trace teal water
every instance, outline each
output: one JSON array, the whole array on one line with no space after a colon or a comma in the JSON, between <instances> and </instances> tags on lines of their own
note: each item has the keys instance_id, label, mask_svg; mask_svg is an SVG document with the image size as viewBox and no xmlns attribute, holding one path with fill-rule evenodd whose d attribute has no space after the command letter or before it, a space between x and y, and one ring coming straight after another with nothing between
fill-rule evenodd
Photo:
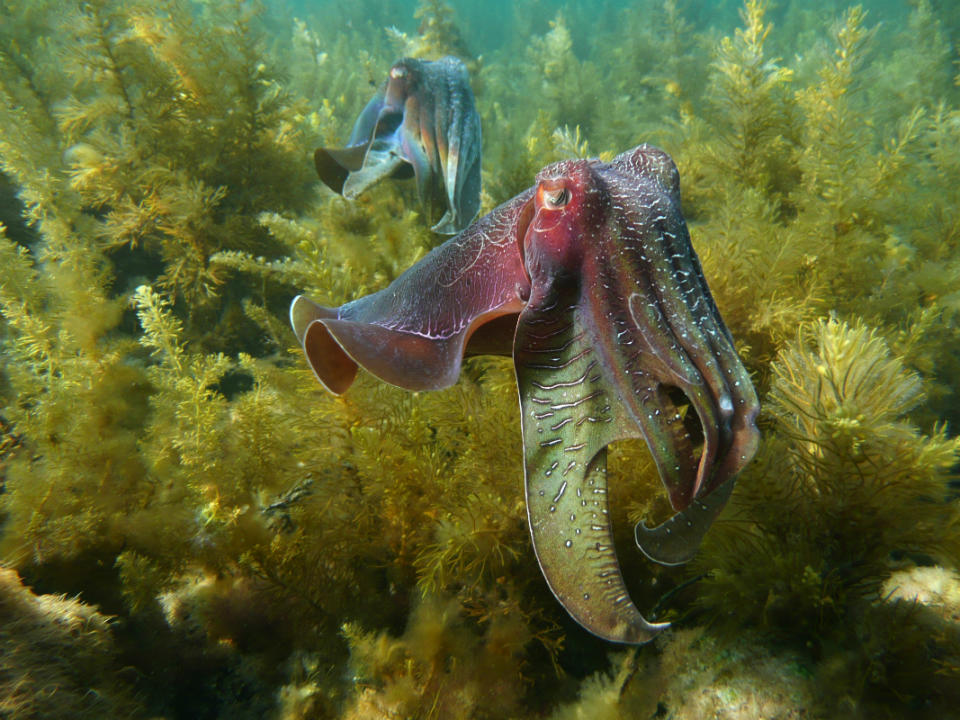
<instances>
[{"instance_id":1,"label":"teal water","mask_svg":"<svg viewBox=\"0 0 960 720\"><path fill-rule=\"evenodd\" d=\"M957 490L960 409L960 6L953 2L545 2L129 2L0 2L0 718L601 718L960 718L960 509ZM359 114L402 55L435 59L456 54L467 67L483 132L481 216L533 186L540 169L562 159L611 158L644 142L663 147L679 168L681 207L707 283L760 400L760 447L693 561L671 568L648 561L635 544L634 526L661 522L673 512L641 433L609 446L609 517L627 592L644 616L673 626L643 646L606 643L580 626L550 591L531 543L524 493L524 453L513 361L509 355L469 357L451 389L411 392L378 381L365 362L350 390L335 398L318 384L288 318L296 294L332 308L383 289L444 241L406 168L347 201L318 181L313 151L344 145ZM682 461L695 465L706 435L689 400L677 392L661 403L685 417ZM566 568L572 578L592 572L586 559Z\"/></svg>"}]
</instances>

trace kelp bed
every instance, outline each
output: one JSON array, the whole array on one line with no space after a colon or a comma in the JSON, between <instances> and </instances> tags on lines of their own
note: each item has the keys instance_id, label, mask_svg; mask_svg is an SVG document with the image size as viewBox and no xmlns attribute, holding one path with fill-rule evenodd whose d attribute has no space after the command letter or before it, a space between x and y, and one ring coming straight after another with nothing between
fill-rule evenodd
<instances>
[{"instance_id":1,"label":"kelp bed","mask_svg":"<svg viewBox=\"0 0 960 720\"><path fill-rule=\"evenodd\" d=\"M748 1L740 11L677 1L627 6L521 0L502 7L507 22L427 0L394 19L380 0L306 8L243 2L33 2L0 4L0 396L0 715L12 718L351 718L904 717L955 717L960 699L960 515L954 487L960 398L960 117L957 68L960 8L926 0L871 8ZM337 144L393 59L458 54L469 66L484 127L484 212L532 184L537 169L560 157L610 155L646 140L666 148L680 167L685 212L709 282L764 402L762 448L692 566L652 568L631 545L631 524L667 510L643 444L614 446L611 502L633 598L678 628L637 651L603 645L576 627L549 594L530 548L523 505L519 422L511 364L505 358L470 359L457 386L438 393L408 394L363 377L343 398L324 394L303 361L286 321L286 305L299 290L330 306L382 287L439 241L423 222L412 184L384 183L351 204L319 187L309 161L315 146Z\"/></svg>"}]
</instances>

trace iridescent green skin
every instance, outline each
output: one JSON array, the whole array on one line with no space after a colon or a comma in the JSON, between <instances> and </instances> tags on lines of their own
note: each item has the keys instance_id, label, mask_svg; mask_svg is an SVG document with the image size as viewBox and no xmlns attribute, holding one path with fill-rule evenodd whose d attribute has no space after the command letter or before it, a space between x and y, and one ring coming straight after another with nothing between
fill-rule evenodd
<instances>
[{"instance_id":1,"label":"iridescent green skin","mask_svg":"<svg viewBox=\"0 0 960 720\"><path fill-rule=\"evenodd\" d=\"M531 304L521 315L517 329L516 372L521 401L527 511L534 548L546 580L558 599L585 628L602 637L623 642L645 642L663 625L647 623L629 598L617 562L608 512L606 466L607 444L629 435L630 421L605 378L601 365L600 349L592 343L584 312L578 308L576 287L561 282L547 286L542 294L531 297Z\"/></svg>"},{"instance_id":2,"label":"iridescent green skin","mask_svg":"<svg viewBox=\"0 0 960 720\"><path fill-rule=\"evenodd\" d=\"M677 170L665 152L643 145L607 163L590 160L560 162L540 172L537 186L504 205L434 251L382 291L332 310L298 297L290 316L310 363L325 386L337 393L347 390L359 364L387 382L412 389L435 389L455 383L464 352L509 352L512 344L521 406L527 509L534 548L547 583L564 607L586 629L612 642L643 643L666 625L647 622L630 599L617 561L607 504L606 447L620 438L644 437L677 514L658 528L636 527L637 544L654 561L674 565L690 558L731 493L736 475L752 457L758 444L756 395L707 288L681 214ZM684 393L703 427L703 446L699 455L669 391Z\"/></svg>"}]
</instances>

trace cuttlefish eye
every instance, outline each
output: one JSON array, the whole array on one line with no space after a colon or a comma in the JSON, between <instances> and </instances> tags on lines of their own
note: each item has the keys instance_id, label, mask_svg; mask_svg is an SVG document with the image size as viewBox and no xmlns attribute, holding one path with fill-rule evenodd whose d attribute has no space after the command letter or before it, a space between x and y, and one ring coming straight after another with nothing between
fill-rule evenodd
<instances>
[{"instance_id":1,"label":"cuttlefish eye","mask_svg":"<svg viewBox=\"0 0 960 720\"><path fill-rule=\"evenodd\" d=\"M562 187L552 189L540 187L540 193L542 204L549 209L558 209L567 205L571 198L568 188Z\"/></svg>"},{"instance_id":2,"label":"cuttlefish eye","mask_svg":"<svg viewBox=\"0 0 960 720\"><path fill-rule=\"evenodd\" d=\"M399 67L395 67L390 70L390 77L394 79L398 79L402 78L407 74L404 68Z\"/></svg>"}]
</instances>

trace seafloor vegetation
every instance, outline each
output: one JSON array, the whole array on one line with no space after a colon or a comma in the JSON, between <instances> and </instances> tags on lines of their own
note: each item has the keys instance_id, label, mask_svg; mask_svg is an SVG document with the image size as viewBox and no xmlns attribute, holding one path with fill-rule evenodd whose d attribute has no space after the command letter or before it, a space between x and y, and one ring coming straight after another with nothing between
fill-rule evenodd
<instances>
[{"instance_id":1,"label":"seafloor vegetation","mask_svg":"<svg viewBox=\"0 0 960 720\"><path fill-rule=\"evenodd\" d=\"M748 0L743 8L681 0L631 4L518 0L488 13L428 0L390 17L385 0L299 6L249 2L5 0L0 6L0 708L3 718L717 718L959 717L960 696L960 508L953 483L960 444L960 76L957 71L960 7L948 0L847 8L840 4ZM470 359L458 386L439 393L409 394L363 377L343 398L328 396L314 381L286 324L286 306L297 290L331 306L383 286L434 244L410 184L382 183L353 205L325 191L311 172L312 149L344 140L357 113L397 56L457 54L468 63L484 124L484 210L530 185L536 170L559 157L612 154L646 140L663 146L680 165L686 217L711 286L764 401L762 448L695 562L687 568L654 568L630 545L632 523L666 509L642 443L614 447L611 483L623 565L638 605L677 628L637 651L607 646L577 628L550 595L538 570L525 526L517 403L508 359Z\"/></svg>"}]
</instances>

